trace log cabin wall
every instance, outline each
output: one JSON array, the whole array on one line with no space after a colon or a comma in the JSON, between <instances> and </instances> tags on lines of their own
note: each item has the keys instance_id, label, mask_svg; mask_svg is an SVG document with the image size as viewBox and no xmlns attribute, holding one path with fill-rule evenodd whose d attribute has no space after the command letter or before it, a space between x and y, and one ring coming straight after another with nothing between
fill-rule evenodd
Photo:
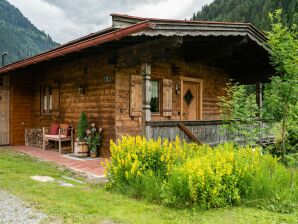
<instances>
[{"instance_id":1,"label":"log cabin wall","mask_svg":"<svg viewBox=\"0 0 298 224\"><path fill-rule=\"evenodd\" d=\"M81 112L86 111L89 123L95 122L97 126L103 128L103 138L102 155L108 157L110 153L109 146L109 141L125 135L141 135L143 130L142 123L142 116L131 116L130 109L131 93L130 95L131 75L141 76L141 64L130 66L120 66L112 64L110 59L114 57L112 54L94 55L83 58L77 58L67 62L53 64L49 66L42 66L29 74L12 76L13 86L12 84L11 139L12 144L24 144L24 128L39 128L50 125L52 121L64 122L68 122L76 129ZM176 95L175 88L176 84L180 84L179 76L197 78L203 80L203 120L219 119L219 109L217 105L217 97L224 94L224 88L230 76L225 72L214 67L197 63L187 63L182 59L175 56L169 57L164 61L153 60L156 62L151 63L151 76L152 80L160 80L167 79L172 81L172 116L166 118L162 113L152 114L152 121L171 120L180 120L180 95ZM59 89L58 95L59 99L59 104L53 113L48 115L42 113L41 96L41 86L49 84ZM85 87L85 93L80 95L79 86ZM173 65L179 68L179 72L173 72ZM58 103L53 98L53 105ZM161 112L163 107L161 103Z\"/></svg>"},{"instance_id":2,"label":"log cabin wall","mask_svg":"<svg viewBox=\"0 0 298 224\"><path fill-rule=\"evenodd\" d=\"M52 114L48 115L43 114L43 112L38 110L42 108L39 92L38 88L35 95L35 104L32 115L33 125L34 128L38 128L50 125L52 121L63 122L68 122L76 129L81 112L86 112L89 123L95 122L96 126L103 128L103 144L101 149L102 156L107 157L109 156L109 143L110 139L115 139L115 77L114 66L108 63L109 55L104 56L92 56L82 59L77 59L58 65L48 67L35 73L36 81L36 88L49 84L59 89L59 96L58 105L59 110L53 110ZM79 89L80 86L85 89L84 94L80 94ZM53 105L58 101L54 99L54 93L53 96Z\"/></svg>"},{"instance_id":3,"label":"log cabin wall","mask_svg":"<svg viewBox=\"0 0 298 224\"><path fill-rule=\"evenodd\" d=\"M173 120L180 120L180 102L181 96L175 93L175 88L176 84L180 84L180 80L179 76L194 78L203 79L202 120L209 120L220 119L219 108L217 104L218 100L218 96L223 95L226 84L229 80L230 76L224 71L211 66L205 65L199 63L193 64L187 63L180 59L175 58L168 61L169 62L155 63L151 63L151 80L159 80L168 79L172 80L172 116L168 117L164 117L161 112L156 114L152 113L151 117L152 121ZM123 135L142 135L142 116L136 116L132 117L130 113L130 80L132 76L141 74L141 65L132 67L117 69L116 72L116 133L117 139ZM172 64L179 67L179 74L173 74ZM160 110L162 111L162 101L161 103ZM162 99L162 88L160 94Z\"/></svg>"},{"instance_id":4,"label":"log cabin wall","mask_svg":"<svg viewBox=\"0 0 298 224\"><path fill-rule=\"evenodd\" d=\"M10 96L10 145L24 145L24 133L26 128L32 128L32 114L33 108L34 92L33 90L34 84L32 81L32 77L30 74L21 72L17 74L10 74L10 83L11 87Z\"/></svg>"}]
</instances>

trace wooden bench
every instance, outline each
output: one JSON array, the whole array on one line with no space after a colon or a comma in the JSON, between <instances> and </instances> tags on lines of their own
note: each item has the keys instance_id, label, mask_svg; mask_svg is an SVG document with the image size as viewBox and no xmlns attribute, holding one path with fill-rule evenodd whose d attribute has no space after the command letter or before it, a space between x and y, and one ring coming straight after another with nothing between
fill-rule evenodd
<instances>
[{"instance_id":1,"label":"wooden bench","mask_svg":"<svg viewBox=\"0 0 298 224\"><path fill-rule=\"evenodd\" d=\"M72 154L74 152L73 137L73 128L64 129L59 127L58 134L56 135L49 134L50 130L50 127L43 127L43 150L46 150L46 148L49 144L50 141L53 141L55 144L55 149L57 144L58 144L58 148L60 155L63 151L70 150ZM62 144L66 142L70 142L70 146L65 146Z\"/></svg>"}]
</instances>

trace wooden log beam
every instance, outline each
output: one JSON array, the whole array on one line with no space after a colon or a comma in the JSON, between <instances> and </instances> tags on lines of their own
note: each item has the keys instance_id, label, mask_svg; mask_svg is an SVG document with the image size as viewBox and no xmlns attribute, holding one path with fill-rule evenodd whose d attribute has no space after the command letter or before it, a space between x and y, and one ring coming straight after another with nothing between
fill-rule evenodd
<instances>
[{"instance_id":1,"label":"wooden log beam","mask_svg":"<svg viewBox=\"0 0 298 224\"><path fill-rule=\"evenodd\" d=\"M121 68L129 66L133 66L144 62L150 63L157 59L160 60L166 61L168 54L169 49L177 49L182 45L183 41L183 37L167 37L161 38L156 40L148 41L131 46L126 47L118 50L117 53L117 68Z\"/></svg>"},{"instance_id":2,"label":"wooden log beam","mask_svg":"<svg viewBox=\"0 0 298 224\"><path fill-rule=\"evenodd\" d=\"M143 63L141 68L143 79L143 107L142 105L143 113L143 132L144 136L148 139L150 139L151 135L151 127L149 126L147 126L147 122L150 122L151 120L151 108L150 104L151 96L151 65L147 63Z\"/></svg>"},{"instance_id":3,"label":"wooden log beam","mask_svg":"<svg viewBox=\"0 0 298 224\"><path fill-rule=\"evenodd\" d=\"M263 91L262 84L261 82L257 82L256 85L256 101L259 108L260 109L262 108L263 104Z\"/></svg>"},{"instance_id":4,"label":"wooden log beam","mask_svg":"<svg viewBox=\"0 0 298 224\"><path fill-rule=\"evenodd\" d=\"M198 144L202 144L199 140L182 122L178 124L178 127L187 134L187 136L191 138L192 140Z\"/></svg>"}]
</instances>

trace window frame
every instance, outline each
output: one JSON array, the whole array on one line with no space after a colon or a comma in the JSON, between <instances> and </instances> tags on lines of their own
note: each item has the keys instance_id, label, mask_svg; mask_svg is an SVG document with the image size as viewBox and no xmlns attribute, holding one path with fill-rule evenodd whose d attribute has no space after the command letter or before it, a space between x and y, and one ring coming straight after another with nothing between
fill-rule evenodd
<instances>
[{"instance_id":1,"label":"window frame","mask_svg":"<svg viewBox=\"0 0 298 224\"><path fill-rule=\"evenodd\" d=\"M44 84L46 85L42 85L40 89L41 95L40 93L41 99L40 97L41 103L41 115L50 115L52 114L53 102L53 90L52 85L48 84ZM45 110L45 101L44 97L46 96L47 98L47 105Z\"/></svg>"},{"instance_id":2,"label":"window frame","mask_svg":"<svg viewBox=\"0 0 298 224\"><path fill-rule=\"evenodd\" d=\"M159 87L158 90L158 111L154 112L151 111L151 107L150 106L151 115L161 115L162 109L162 94L161 96L162 90L162 79L154 79L154 78L150 80L150 82L158 82ZM151 103L152 95L150 99L150 105ZM149 83L151 84L153 83Z\"/></svg>"}]
</instances>

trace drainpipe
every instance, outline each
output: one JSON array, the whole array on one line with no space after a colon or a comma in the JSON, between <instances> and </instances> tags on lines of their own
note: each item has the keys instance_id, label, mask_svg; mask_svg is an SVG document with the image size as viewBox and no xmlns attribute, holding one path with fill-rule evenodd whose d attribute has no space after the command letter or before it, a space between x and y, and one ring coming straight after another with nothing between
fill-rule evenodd
<instances>
[{"instance_id":1,"label":"drainpipe","mask_svg":"<svg viewBox=\"0 0 298 224\"><path fill-rule=\"evenodd\" d=\"M7 52L3 52L1 55L2 59L2 67L5 66L5 57L9 54Z\"/></svg>"},{"instance_id":2,"label":"drainpipe","mask_svg":"<svg viewBox=\"0 0 298 224\"><path fill-rule=\"evenodd\" d=\"M7 52L3 52L1 55L2 60L1 65L1 67L5 66L5 56L9 55L8 54ZM3 84L3 77L1 73L0 76L0 86L3 86L4 82Z\"/></svg>"}]
</instances>

